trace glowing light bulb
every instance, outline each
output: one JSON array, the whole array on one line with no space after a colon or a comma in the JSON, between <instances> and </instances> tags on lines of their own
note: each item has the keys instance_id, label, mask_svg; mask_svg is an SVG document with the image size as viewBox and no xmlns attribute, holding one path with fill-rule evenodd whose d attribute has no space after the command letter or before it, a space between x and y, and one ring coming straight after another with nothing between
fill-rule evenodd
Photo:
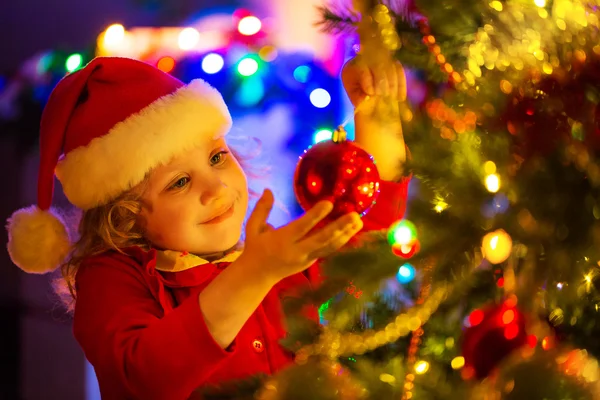
<instances>
[{"instance_id":1,"label":"glowing light bulb","mask_svg":"<svg viewBox=\"0 0 600 400\"><path fill-rule=\"evenodd\" d=\"M388 240L391 245L409 245L415 241L417 237L416 228L413 223L407 220L401 220L394 223L390 228L388 232Z\"/></svg>"},{"instance_id":2,"label":"glowing light bulb","mask_svg":"<svg viewBox=\"0 0 600 400\"><path fill-rule=\"evenodd\" d=\"M414 368L415 372L420 375L425 374L429 369L429 363L425 361L421 360L421 361L416 362Z\"/></svg>"},{"instance_id":3,"label":"glowing light bulb","mask_svg":"<svg viewBox=\"0 0 600 400\"><path fill-rule=\"evenodd\" d=\"M238 30L242 35L249 36L253 35L257 33L261 30L262 25L261 20L254 16L246 16L239 21L238 26Z\"/></svg>"},{"instance_id":4,"label":"glowing light bulb","mask_svg":"<svg viewBox=\"0 0 600 400\"><path fill-rule=\"evenodd\" d=\"M222 70L224 66L224 60L222 56L218 54L214 53L210 53L205 56L202 61L201 65L204 72L208 74L214 74Z\"/></svg>"},{"instance_id":5,"label":"glowing light bulb","mask_svg":"<svg viewBox=\"0 0 600 400\"><path fill-rule=\"evenodd\" d=\"M169 73L175 68L175 60L171 57L166 56L168 57L163 57L158 61L157 66L158 69L164 72Z\"/></svg>"},{"instance_id":6,"label":"glowing light bulb","mask_svg":"<svg viewBox=\"0 0 600 400\"><path fill-rule=\"evenodd\" d=\"M332 138L333 134L332 130L326 129L321 129L315 133L313 138L313 142L316 143L323 141L329 140Z\"/></svg>"},{"instance_id":7,"label":"glowing light bulb","mask_svg":"<svg viewBox=\"0 0 600 400\"><path fill-rule=\"evenodd\" d=\"M109 48L113 48L118 46L124 40L125 36L125 30L122 24L113 24L107 28L104 34L103 41L105 47Z\"/></svg>"},{"instance_id":8,"label":"glowing light bulb","mask_svg":"<svg viewBox=\"0 0 600 400\"><path fill-rule=\"evenodd\" d=\"M81 54L76 53L71 55L67 58L67 59L65 63L65 67L68 72L73 72L82 66L83 60L83 58Z\"/></svg>"},{"instance_id":9,"label":"glowing light bulb","mask_svg":"<svg viewBox=\"0 0 600 400\"><path fill-rule=\"evenodd\" d=\"M317 88L311 92L309 97L311 102L315 107L320 108L324 108L328 106L331 101L331 97L328 91L321 88Z\"/></svg>"},{"instance_id":10,"label":"glowing light bulb","mask_svg":"<svg viewBox=\"0 0 600 400\"><path fill-rule=\"evenodd\" d=\"M448 205L445 201L441 200L437 202L434 207L434 210L439 213L443 212L448 206Z\"/></svg>"},{"instance_id":11,"label":"glowing light bulb","mask_svg":"<svg viewBox=\"0 0 600 400\"><path fill-rule=\"evenodd\" d=\"M486 163L485 161L483 168L485 173L488 174L494 174L496 171L496 165L495 163L491 161L487 161Z\"/></svg>"},{"instance_id":12,"label":"glowing light bulb","mask_svg":"<svg viewBox=\"0 0 600 400\"><path fill-rule=\"evenodd\" d=\"M482 241L482 251L485 258L493 264L498 264L504 262L510 256L512 249L512 238L503 230L501 229L485 235Z\"/></svg>"},{"instance_id":13,"label":"glowing light bulb","mask_svg":"<svg viewBox=\"0 0 600 400\"><path fill-rule=\"evenodd\" d=\"M293 71L293 75L296 80L301 83L305 83L309 80L311 73L311 68L305 65L300 65L302 66L299 66Z\"/></svg>"},{"instance_id":14,"label":"glowing light bulb","mask_svg":"<svg viewBox=\"0 0 600 400\"><path fill-rule=\"evenodd\" d=\"M500 178L497 174L493 173L488 175L487 175L485 179L485 185L487 190L492 193L496 193L500 188Z\"/></svg>"},{"instance_id":15,"label":"glowing light bulb","mask_svg":"<svg viewBox=\"0 0 600 400\"><path fill-rule=\"evenodd\" d=\"M534 4L539 7L542 8L546 6L546 0L534 0Z\"/></svg>"},{"instance_id":16,"label":"glowing light bulb","mask_svg":"<svg viewBox=\"0 0 600 400\"><path fill-rule=\"evenodd\" d=\"M484 320L484 316L485 316L483 311L479 309L475 309L469 314L468 319L469 325L472 327L479 325Z\"/></svg>"},{"instance_id":17,"label":"glowing light bulb","mask_svg":"<svg viewBox=\"0 0 600 400\"><path fill-rule=\"evenodd\" d=\"M181 50L190 50L194 48L198 43L200 39L200 35L198 31L194 28L189 27L184 29L180 32L178 40L178 44Z\"/></svg>"},{"instance_id":18,"label":"glowing light bulb","mask_svg":"<svg viewBox=\"0 0 600 400\"><path fill-rule=\"evenodd\" d=\"M403 284L411 282L414 278L416 273L414 267L409 264L405 264L400 267L396 276L398 282Z\"/></svg>"},{"instance_id":19,"label":"glowing light bulb","mask_svg":"<svg viewBox=\"0 0 600 400\"><path fill-rule=\"evenodd\" d=\"M465 361L464 357L460 356L457 356L459 357L455 357L451 362L451 365L452 369L456 370L461 368L465 365Z\"/></svg>"},{"instance_id":20,"label":"glowing light bulb","mask_svg":"<svg viewBox=\"0 0 600 400\"><path fill-rule=\"evenodd\" d=\"M237 69L241 76L250 76L254 74L258 71L258 67L259 67L258 63L255 59L249 57L242 59L238 64Z\"/></svg>"}]
</instances>

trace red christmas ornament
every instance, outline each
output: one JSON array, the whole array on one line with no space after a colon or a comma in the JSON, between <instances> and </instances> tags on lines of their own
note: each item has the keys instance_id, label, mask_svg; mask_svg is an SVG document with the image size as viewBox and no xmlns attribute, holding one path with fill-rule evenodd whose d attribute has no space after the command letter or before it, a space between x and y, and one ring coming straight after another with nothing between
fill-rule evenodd
<instances>
[{"instance_id":1,"label":"red christmas ornament","mask_svg":"<svg viewBox=\"0 0 600 400\"><path fill-rule=\"evenodd\" d=\"M356 212L362 215L366 214L378 197L380 180L379 173L371 155L354 143L346 140L346 135L344 129L340 128L334 133L334 140L320 142L307 149L301 157L296 169L294 179L294 188L297 199L300 205L305 211L311 208L319 201L328 200L334 204L334 208L327 218L330 221L350 212Z\"/></svg>"},{"instance_id":2,"label":"red christmas ornament","mask_svg":"<svg viewBox=\"0 0 600 400\"><path fill-rule=\"evenodd\" d=\"M510 298L500 305L495 304L482 309L476 309L468 317L470 326L464 333L462 341L462 354L465 360L465 365L464 369L466 376L481 379L486 377L507 357L515 350L529 343L529 339L526 330L526 319L524 315L516 306L514 300Z\"/></svg>"}]
</instances>

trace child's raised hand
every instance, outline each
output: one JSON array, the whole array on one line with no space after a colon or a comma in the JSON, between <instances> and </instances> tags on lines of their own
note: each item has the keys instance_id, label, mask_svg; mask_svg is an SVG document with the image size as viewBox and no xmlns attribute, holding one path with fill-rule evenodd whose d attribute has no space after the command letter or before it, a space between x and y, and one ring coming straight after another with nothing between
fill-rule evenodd
<instances>
[{"instance_id":1,"label":"child's raised hand","mask_svg":"<svg viewBox=\"0 0 600 400\"><path fill-rule=\"evenodd\" d=\"M352 59L345 64L342 71L342 81L350 100L355 107L361 106L359 111L366 114L371 114L379 108L377 103L384 103L389 107L396 108L397 102L406 100L406 79L402 65L397 60L390 60L386 62L376 63L370 63L362 57L359 56ZM370 99L363 103L368 95Z\"/></svg>"},{"instance_id":2,"label":"child's raised hand","mask_svg":"<svg viewBox=\"0 0 600 400\"><path fill-rule=\"evenodd\" d=\"M362 221L357 213L347 214L317 230L311 230L330 213L333 207L331 202L324 201L317 204L303 216L278 229L267 223L267 219L271 211L274 201L272 191L266 190L261 197L247 222L246 229L246 241L244 251L240 257L250 261L263 273L276 282L286 277L302 271L311 265L316 259L329 255L342 247L357 233L361 230L363 225Z\"/></svg>"}]
</instances>

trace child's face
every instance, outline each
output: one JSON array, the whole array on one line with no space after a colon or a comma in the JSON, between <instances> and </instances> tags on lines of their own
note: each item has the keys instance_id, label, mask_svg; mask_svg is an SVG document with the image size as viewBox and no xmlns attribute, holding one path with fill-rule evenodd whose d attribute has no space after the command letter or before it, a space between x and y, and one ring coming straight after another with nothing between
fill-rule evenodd
<instances>
[{"instance_id":1,"label":"child's face","mask_svg":"<svg viewBox=\"0 0 600 400\"><path fill-rule=\"evenodd\" d=\"M148 188L142 198L144 204L141 214L148 239L159 248L177 251L185 251L200 255L224 251L234 246L239 240L248 204L248 193L246 177L241 167L229 150L224 139L209 140L183 155L176 157L168 164L155 168L150 175Z\"/></svg>"}]
</instances>

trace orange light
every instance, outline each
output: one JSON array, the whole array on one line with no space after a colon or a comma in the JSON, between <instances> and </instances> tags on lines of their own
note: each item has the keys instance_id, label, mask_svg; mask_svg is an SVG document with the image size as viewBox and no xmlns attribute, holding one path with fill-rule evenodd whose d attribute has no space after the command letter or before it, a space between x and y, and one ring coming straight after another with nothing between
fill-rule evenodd
<instances>
[{"instance_id":1,"label":"orange light","mask_svg":"<svg viewBox=\"0 0 600 400\"><path fill-rule=\"evenodd\" d=\"M166 73L170 73L175 67L175 60L171 57L166 56L168 57L163 57L158 61L157 66L158 69Z\"/></svg>"},{"instance_id":2,"label":"orange light","mask_svg":"<svg viewBox=\"0 0 600 400\"><path fill-rule=\"evenodd\" d=\"M509 309L504 312L502 316L502 321L504 325L507 325L514 321L515 317L515 314L513 310L511 309Z\"/></svg>"},{"instance_id":3,"label":"orange light","mask_svg":"<svg viewBox=\"0 0 600 400\"><path fill-rule=\"evenodd\" d=\"M458 72L454 71L451 75L452 79L456 82L459 83L463 80Z\"/></svg>"},{"instance_id":4,"label":"orange light","mask_svg":"<svg viewBox=\"0 0 600 400\"><path fill-rule=\"evenodd\" d=\"M542 347L544 350L548 350L552 348L554 343L553 338L549 336L547 336L543 338L542 343Z\"/></svg>"}]
</instances>

